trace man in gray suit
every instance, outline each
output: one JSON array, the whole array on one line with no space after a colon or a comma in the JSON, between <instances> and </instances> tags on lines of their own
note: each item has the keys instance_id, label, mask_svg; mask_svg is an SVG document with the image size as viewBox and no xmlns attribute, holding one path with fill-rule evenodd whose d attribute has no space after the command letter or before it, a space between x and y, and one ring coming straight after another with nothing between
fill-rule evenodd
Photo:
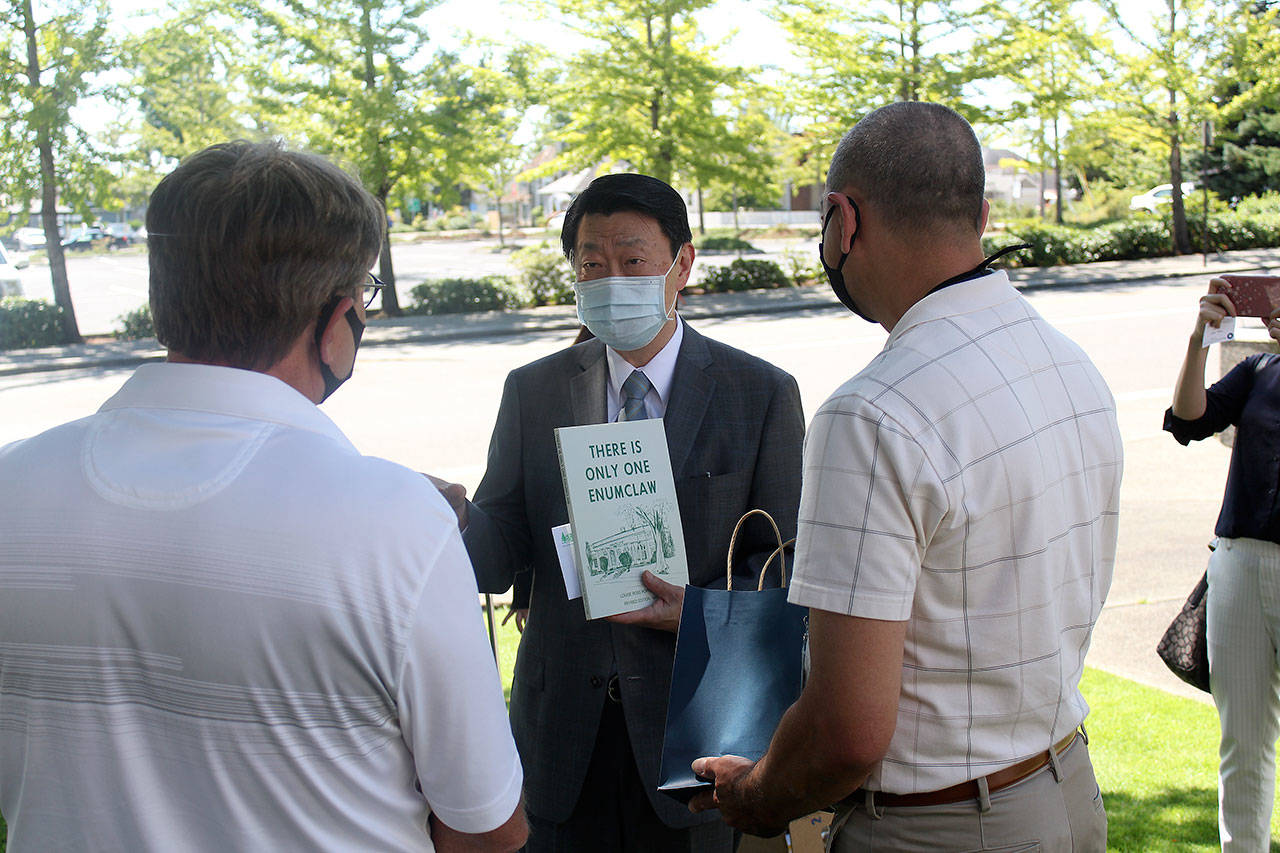
<instances>
[{"instance_id":1,"label":"man in gray suit","mask_svg":"<svg viewBox=\"0 0 1280 853\"><path fill-rule=\"evenodd\" d=\"M599 177L577 198L566 215L561 246L577 272L579 316L596 337L513 371L507 379L482 481L471 504L453 495L481 591L504 592L523 569L530 572L529 614L516 664L510 718L525 768L532 851L731 851L734 835L722 822L690 811L656 791L670 676L684 591L646 572L642 579L657 600L642 610L601 620L586 621L581 599L568 600L550 530L568 521L553 429L647 416L664 418L693 585L725 587L728 543L735 523L749 508L764 508L776 519L786 539L794 536L800 486L803 419L797 385L789 374L757 358L702 336L674 314L676 297L689 281L694 255L686 208L679 194L661 180L633 173ZM751 582L775 546L772 531L746 525L733 559L739 585Z\"/></svg>"}]
</instances>

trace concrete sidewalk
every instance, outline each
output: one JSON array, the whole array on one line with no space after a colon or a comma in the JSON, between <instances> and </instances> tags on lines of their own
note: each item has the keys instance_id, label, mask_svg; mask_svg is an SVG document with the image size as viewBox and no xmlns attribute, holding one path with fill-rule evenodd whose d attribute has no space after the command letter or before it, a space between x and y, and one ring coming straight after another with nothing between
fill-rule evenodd
<instances>
[{"instance_id":1,"label":"concrete sidewalk","mask_svg":"<svg viewBox=\"0 0 1280 853\"><path fill-rule=\"evenodd\" d=\"M1011 278L1019 288L1030 291L1046 288L1121 285L1178 277L1207 277L1228 272L1263 271L1280 268L1280 249L1257 249L1208 255L1207 264L1201 255L1093 263L1069 266L1009 270ZM570 330L578 327L574 306L554 306L514 311L372 319L364 336L362 346L395 345L475 338L497 338L537 332ZM0 351L0 376L35 372L102 367L125 367L164 358L164 352L152 338L144 341L96 343L25 350ZM683 316L692 319L793 312L837 307L839 303L829 289L822 285L722 294L689 295L680 307Z\"/></svg>"}]
</instances>

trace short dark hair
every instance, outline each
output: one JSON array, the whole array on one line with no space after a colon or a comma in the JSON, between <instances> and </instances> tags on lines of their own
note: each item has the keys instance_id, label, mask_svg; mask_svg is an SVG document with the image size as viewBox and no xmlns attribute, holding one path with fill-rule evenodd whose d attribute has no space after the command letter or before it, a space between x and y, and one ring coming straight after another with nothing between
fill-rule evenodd
<instances>
[{"instance_id":1,"label":"short dark hair","mask_svg":"<svg viewBox=\"0 0 1280 853\"><path fill-rule=\"evenodd\" d=\"M380 252L386 220L379 204L357 180L321 156L285 150L280 143L237 141L213 145L187 158L153 190L146 217L149 241L150 301L157 338L166 347L194 360L262 371L278 362L334 296L352 291L361 282Z\"/></svg>"},{"instance_id":2,"label":"short dark hair","mask_svg":"<svg viewBox=\"0 0 1280 853\"><path fill-rule=\"evenodd\" d=\"M655 219L670 243L673 257L678 253L683 245L693 240L686 206L680 194L665 182L650 176L634 173L623 173L598 176L571 204L565 216L561 237L562 250L566 258L572 261L576 243L576 238L582 218L589 214L608 215L619 212L634 212L647 215Z\"/></svg>"},{"instance_id":3,"label":"short dark hair","mask_svg":"<svg viewBox=\"0 0 1280 853\"><path fill-rule=\"evenodd\" d=\"M971 126L962 116L944 105L921 102L896 102L880 108L863 117L842 139L836 151L827 178L827 190L839 192L852 186L892 225L906 232L927 232L969 226L980 232L985 173L980 144Z\"/></svg>"}]
</instances>

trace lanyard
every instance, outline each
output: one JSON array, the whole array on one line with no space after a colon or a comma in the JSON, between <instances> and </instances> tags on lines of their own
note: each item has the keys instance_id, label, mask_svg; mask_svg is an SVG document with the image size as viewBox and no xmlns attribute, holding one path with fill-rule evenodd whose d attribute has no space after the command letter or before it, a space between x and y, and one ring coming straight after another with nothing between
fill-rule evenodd
<instances>
[{"instance_id":1,"label":"lanyard","mask_svg":"<svg viewBox=\"0 0 1280 853\"><path fill-rule=\"evenodd\" d=\"M989 265L1002 256L1011 252L1027 248L1031 248L1030 244L1016 244L1001 249L983 260L980 264L969 270L947 279L929 290L924 296L929 295L952 285L978 278L991 272Z\"/></svg>"}]
</instances>

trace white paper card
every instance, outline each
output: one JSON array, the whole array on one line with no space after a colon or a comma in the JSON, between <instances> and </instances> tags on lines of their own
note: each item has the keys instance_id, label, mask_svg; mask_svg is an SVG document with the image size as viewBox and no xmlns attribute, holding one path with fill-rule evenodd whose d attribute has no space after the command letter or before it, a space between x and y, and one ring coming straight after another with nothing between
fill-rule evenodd
<instances>
[{"instance_id":1,"label":"white paper card","mask_svg":"<svg viewBox=\"0 0 1280 853\"><path fill-rule=\"evenodd\" d=\"M581 597L581 588L574 555L574 541L570 523L552 528L552 535L563 576L568 599L573 600Z\"/></svg>"},{"instance_id":2,"label":"white paper card","mask_svg":"<svg viewBox=\"0 0 1280 853\"><path fill-rule=\"evenodd\" d=\"M1205 326L1202 346L1207 347L1213 344L1231 340L1234 338L1236 317L1228 316L1223 318L1218 329L1210 325Z\"/></svg>"}]
</instances>

